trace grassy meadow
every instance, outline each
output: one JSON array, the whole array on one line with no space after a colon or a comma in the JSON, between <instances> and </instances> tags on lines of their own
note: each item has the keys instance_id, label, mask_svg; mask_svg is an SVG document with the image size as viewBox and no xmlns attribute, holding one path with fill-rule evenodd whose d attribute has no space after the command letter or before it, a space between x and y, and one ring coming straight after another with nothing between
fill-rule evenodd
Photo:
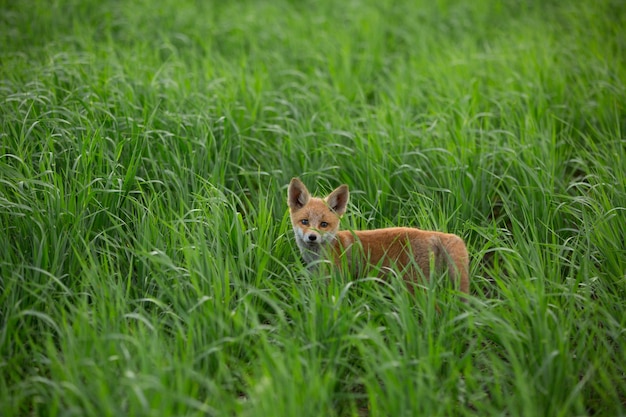
<instances>
[{"instance_id":1,"label":"grassy meadow","mask_svg":"<svg viewBox=\"0 0 626 417\"><path fill-rule=\"evenodd\" d=\"M626 4L619 0L573 1L246 0L194 1L4 0L0 10L0 414L4 416L312 416L626 416ZM412 298L398 279L382 282L367 275L353 282L337 274L309 274L302 264L292 234L286 203L287 184L293 176L300 176L312 192L321 195L346 182L353 194L343 228L371 228L401 225L456 233L466 240L471 256L471 298L463 305L444 277L433 277L425 292Z\"/></svg>"}]
</instances>

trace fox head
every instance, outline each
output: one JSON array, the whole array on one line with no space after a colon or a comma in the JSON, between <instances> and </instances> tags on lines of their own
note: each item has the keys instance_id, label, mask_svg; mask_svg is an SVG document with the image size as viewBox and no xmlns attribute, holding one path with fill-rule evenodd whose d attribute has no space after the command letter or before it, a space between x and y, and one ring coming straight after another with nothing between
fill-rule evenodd
<instances>
[{"instance_id":1,"label":"fox head","mask_svg":"<svg viewBox=\"0 0 626 417\"><path fill-rule=\"evenodd\" d=\"M341 185L324 198L312 197L304 184L297 178L293 178L289 184L288 193L288 202L291 220L295 235L296 241L305 261L309 263L319 259L322 248L334 240L339 228L340 218L345 213L349 197L348 185Z\"/></svg>"}]
</instances>

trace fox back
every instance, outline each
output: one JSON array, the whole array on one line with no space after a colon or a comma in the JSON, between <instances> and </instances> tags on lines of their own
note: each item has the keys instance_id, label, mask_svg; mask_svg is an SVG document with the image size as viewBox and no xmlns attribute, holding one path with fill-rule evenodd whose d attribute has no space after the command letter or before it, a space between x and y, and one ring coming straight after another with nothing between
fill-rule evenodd
<instances>
[{"instance_id":1,"label":"fox back","mask_svg":"<svg viewBox=\"0 0 626 417\"><path fill-rule=\"evenodd\" d=\"M338 266L345 262L354 278L360 276L372 268L378 268L383 271L396 267L408 283L418 283L422 277L428 279L432 263L437 270L447 270L450 277L458 285L461 292L469 293L469 259L465 244L461 238L453 234L422 230L414 228L398 227L360 231L339 231L341 216L345 213L349 199L348 185L341 185L324 198L312 197L304 184L297 178L292 178L288 190L288 202L291 220L297 245L306 264L311 267L324 257L329 257ZM413 291L413 285L408 285L409 290Z\"/></svg>"}]
</instances>

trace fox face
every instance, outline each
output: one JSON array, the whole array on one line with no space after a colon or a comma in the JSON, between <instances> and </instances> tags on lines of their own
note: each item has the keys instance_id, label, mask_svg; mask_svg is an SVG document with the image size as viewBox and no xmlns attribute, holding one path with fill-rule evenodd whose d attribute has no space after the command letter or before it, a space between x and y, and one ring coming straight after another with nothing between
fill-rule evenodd
<instances>
[{"instance_id":1,"label":"fox face","mask_svg":"<svg viewBox=\"0 0 626 417\"><path fill-rule=\"evenodd\" d=\"M292 224L298 246L305 261L309 264L319 259L324 248L335 241L339 226L341 216L345 213L349 197L348 185L343 185L339 187L324 199L312 197L304 184L298 178L293 178L290 183L288 191L288 202Z\"/></svg>"}]
</instances>

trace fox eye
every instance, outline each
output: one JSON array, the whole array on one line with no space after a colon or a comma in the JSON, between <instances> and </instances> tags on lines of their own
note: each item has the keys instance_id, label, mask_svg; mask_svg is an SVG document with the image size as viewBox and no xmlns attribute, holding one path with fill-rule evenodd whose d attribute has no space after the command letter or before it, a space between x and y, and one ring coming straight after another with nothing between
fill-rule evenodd
<instances>
[{"instance_id":1,"label":"fox eye","mask_svg":"<svg viewBox=\"0 0 626 417\"><path fill-rule=\"evenodd\" d=\"M328 226L328 223L323 221L320 223L320 227L325 228Z\"/></svg>"},{"instance_id":2,"label":"fox eye","mask_svg":"<svg viewBox=\"0 0 626 417\"><path fill-rule=\"evenodd\" d=\"M301 222L301 224L306 225L310 224L309 223L308 219L302 219Z\"/></svg>"}]
</instances>

